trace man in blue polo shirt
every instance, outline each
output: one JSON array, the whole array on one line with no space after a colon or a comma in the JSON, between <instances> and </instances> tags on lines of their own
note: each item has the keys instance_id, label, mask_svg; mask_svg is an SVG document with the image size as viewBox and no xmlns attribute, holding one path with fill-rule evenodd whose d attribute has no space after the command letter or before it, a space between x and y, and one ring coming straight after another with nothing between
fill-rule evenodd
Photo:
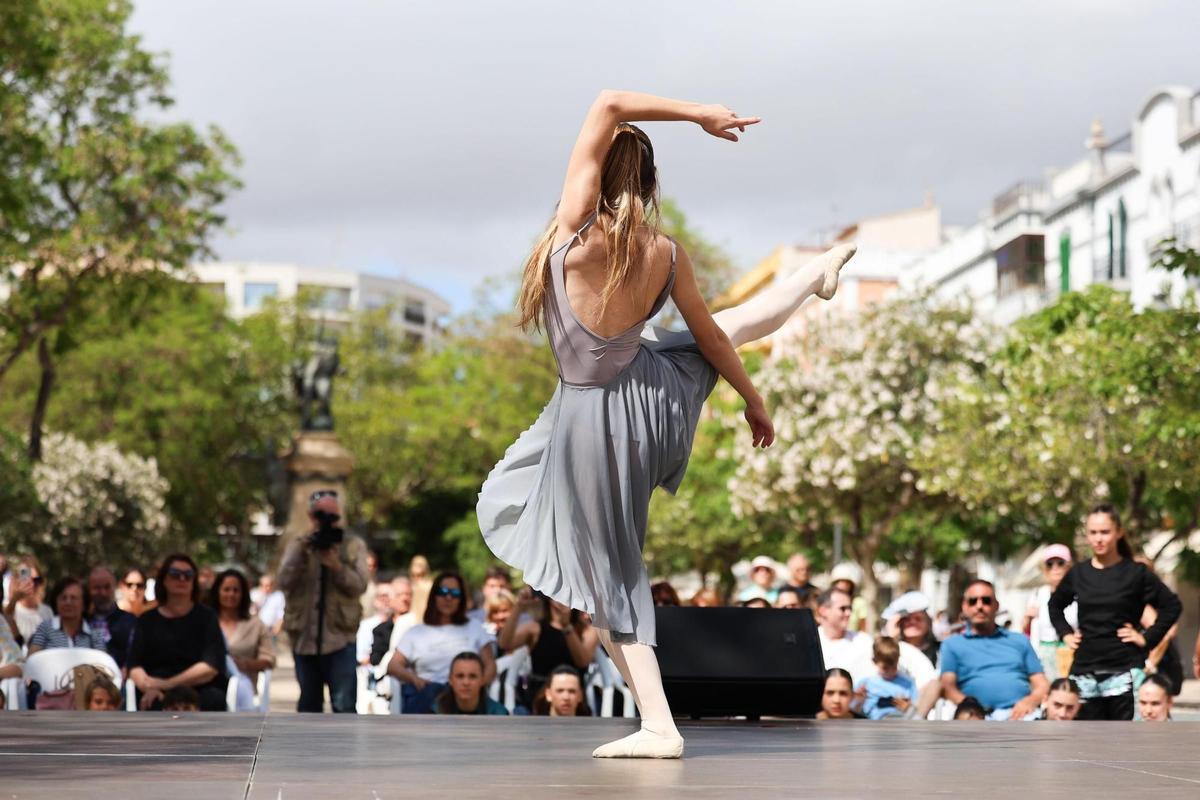
<instances>
[{"instance_id":1,"label":"man in blue polo shirt","mask_svg":"<svg viewBox=\"0 0 1200 800\"><path fill-rule=\"evenodd\" d=\"M998 603L994 586L988 581L976 578L965 588L962 609L969 625L965 633L945 639L940 649L942 695L957 705L969 694L990 710L989 719L1023 719L1037 711L1047 696L1049 684L1038 656L1026 636L997 626Z\"/></svg>"}]
</instances>

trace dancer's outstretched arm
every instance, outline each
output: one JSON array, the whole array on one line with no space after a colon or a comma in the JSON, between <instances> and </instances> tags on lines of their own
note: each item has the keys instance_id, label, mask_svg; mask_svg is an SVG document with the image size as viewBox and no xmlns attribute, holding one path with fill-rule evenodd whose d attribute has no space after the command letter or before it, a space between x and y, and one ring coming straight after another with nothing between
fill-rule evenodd
<instances>
[{"instance_id":1,"label":"dancer's outstretched arm","mask_svg":"<svg viewBox=\"0 0 1200 800\"><path fill-rule=\"evenodd\" d=\"M774 438L774 430L763 400L755 388L728 336L714 320L705 303L696 283L690 258L682 247L677 247L676 277L672 297L703 355L746 401L745 417L751 429L754 446L769 447Z\"/></svg>"},{"instance_id":2,"label":"dancer's outstretched arm","mask_svg":"<svg viewBox=\"0 0 1200 800\"><path fill-rule=\"evenodd\" d=\"M617 124L621 122L652 121L689 121L698 124L709 134L737 142L738 136L730 130L735 127L742 131L761 120L757 117L739 117L723 105L705 104L676 100L635 92L602 90L589 109L571 155L556 216L560 228L578 229L595 208L600 192L602 166Z\"/></svg>"}]
</instances>

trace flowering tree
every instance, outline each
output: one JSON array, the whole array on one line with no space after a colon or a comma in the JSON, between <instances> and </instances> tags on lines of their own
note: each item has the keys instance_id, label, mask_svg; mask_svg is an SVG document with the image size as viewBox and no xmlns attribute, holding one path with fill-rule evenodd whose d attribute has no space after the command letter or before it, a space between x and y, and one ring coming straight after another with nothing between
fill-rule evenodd
<instances>
[{"instance_id":1,"label":"flowering tree","mask_svg":"<svg viewBox=\"0 0 1200 800\"><path fill-rule=\"evenodd\" d=\"M1011 527L1040 531L1043 537L1069 542L1089 504L1106 499L1123 509L1126 526L1134 536L1155 527L1172 528L1183 537L1200 525L1200 377L1200 315L1192 304L1178 309L1136 311L1126 296L1102 285L1064 296L1056 305L1017 324L986 373L967 375L944 405L940 434L927 440L924 457L929 490L950 493L971 509L987 507L1004 517Z\"/></svg>"},{"instance_id":2,"label":"flowering tree","mask_svg":"<svg viewBox=\"0 0 1200 800\"><path fill-rule=\"evenodd\" d=\"M816 320L791 357L769 361L758 375L758 384L772 410L777 436L775 447L755 451L746 438L739 439L737 449L739 467L730 484L735 513L741 515L774 513L798 527L842 522L846 526L848 551L864 572L863 596L874 608L877 589L874 567L894 529L905 515L955 510L931 490L916 462L925 441L940 421L939 404L948 387L984 370L988 332L966 304L936 304L927 296L896 296L851 318L827 317ZM930 541L907 531L910 548L922 550Z\"/></svg>"},{"instance_id":3,"label":"flowering tree","mask_svg":"<svg viewBox=\"0 0 1200 800\"><path fill-rule=\"evenodd\" d=\"M52 433L46 437L43 459L33 467L32 480L48 521L44 527L15 541L4 542L7 548L31 550L45 563L50 574L79 573L95 563L146 564L160 557L172 525L164 507L168 484L159 474L155 461L124 453L110 443L88 444L63 433Z\"/></svg>"}]
</instances>

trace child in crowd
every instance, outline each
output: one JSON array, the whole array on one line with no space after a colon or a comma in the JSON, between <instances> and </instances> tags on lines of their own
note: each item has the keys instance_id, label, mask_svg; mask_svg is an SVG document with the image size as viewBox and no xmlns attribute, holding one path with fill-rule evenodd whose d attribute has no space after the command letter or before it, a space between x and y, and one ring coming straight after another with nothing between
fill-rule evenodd
<instances>
[{"instance_id":1,"label":"child in crowd","mask_svg":"<svg viewBox=\"0 0 1200 800\"><path fill-rule=\"evenodd\" d=\"M112 681L104 677L98 677L85 689L83 710L92 711L115 711L120 709L120 692Z\"/></svg>"},{"instance_id":2,"label":"child in crowd","mask_svg":"<svg viewBox=\"0 0 1200 800\"><path fill-rule=\"evenodd\" d=\"M986 719L986 710L978 700L971 696L965 696L956 708L954 716L954 721L963 720L977 720L982 721Z\"/></svg>"},{"instance_id":3,"label":"child in crowd","mask_svg":"<svg viewBox=\"0 0 1200 800\"><path fill-rule=\"evenodd\" d=\"M847 670L839 668L832 668L826 671L821 701L821 710L815 717L819 720L846 719L862 718L862 715L852 710L851 705L853 698L853 687L852 676Z\"/></svg>"},{"instance_id":4,"label":"child in crowd","mask_svg":"<svg viewBox=\"0 0 1200 800\"><path fill-rule=\"evenodd\" d=\"M200 697L196 690L187 686L179 686L169 690L164 694L162 702L162 710L172 712L200 711Z\"/></svg>"},{"instance_id":5,"label":"child in crowd","mask_svg":"<svg viewBox=\"0 0 1200 800\"><path fill-rule=\"evenodd\" d=\"M917 698L917 688L912 678L898 671L900 653L898 641L892 637L880 636L873 643L873 661L878 670L877 674L862 679L855 688L855 693L862 705L862 712L870 719L902 718L915 705Z\"/></svg>"}]
</instances>

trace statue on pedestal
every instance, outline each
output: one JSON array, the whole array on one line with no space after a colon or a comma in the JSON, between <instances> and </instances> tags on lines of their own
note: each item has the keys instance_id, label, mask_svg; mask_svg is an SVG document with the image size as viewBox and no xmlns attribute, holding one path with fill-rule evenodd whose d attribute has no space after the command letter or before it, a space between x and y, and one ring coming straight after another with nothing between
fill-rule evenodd
<instances>
[{"instance_id":1,"label":"statue on pedestal","mask_svg":"<svg viewBox=\"0 0 1200 800\"><path fill-rule=\"evenodd\" d=\"M337 340L321 339L317 343L313 354L305 361L298 360L293 364L292 377L301 416L301 431L332 431L334 427L331 405L333 381L339 370L340 363Z\"/></svg>"}]
</instances>

